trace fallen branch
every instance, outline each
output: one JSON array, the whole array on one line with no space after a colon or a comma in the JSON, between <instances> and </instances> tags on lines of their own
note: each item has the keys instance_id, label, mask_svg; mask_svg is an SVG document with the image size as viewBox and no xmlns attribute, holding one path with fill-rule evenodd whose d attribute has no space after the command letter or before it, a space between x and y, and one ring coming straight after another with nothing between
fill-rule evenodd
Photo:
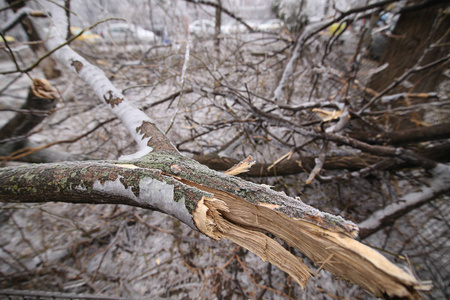
<instances>
[{"instance_id":1,"label":"fallen branch","mask_svg":"<svg viewBox=\"0 0 450 300\"><path fill-rule=\"evenodd\" d=\"M306 170L301 166L308 166L309 169L312 169L315 163L315 156L303 156L300 158L295 158L281 161L269 169L273 164L260 162L256 162L253 166L245 175L253 177L268 176L281 176L302 173ZM323 169L328 170L342 170L357 171L381 161L383 157L363 153L352 155L331 155L326 157L324 162ZM200 163L205 165L215 170L220 170L225 171L240 161L229 157L223 157L213 154L206 155L195 155L194 159ZM425 158L432 159L438 162L448 162L450 158L448 154L450 150L450 144L443 144L417 150L417 153ZM417 165L409 162L391 164L387 170L398 170L404 168L408 168L417 167ZM385 169L376 169L380 171ZM301 165L297 162L301 162Z\"/></svg>"},{"instance_id":2,"label":"fallen branch","mask_svg":"<svg viewBox=\"0 0 450 300\"><path fill-rule=\"evenodd\" d=\"M292 276L302 287L313 273L296 257L264 233L269 232L280 238L309 257L317 264L339 276L357 284L379 297L393 298L397 297L414 298L423 287L414 277L405 273L378 253L354 240L358 230L354 224L306 205L301 200L292 198L263 186L245 181L239 178L214 171L192 160L177 154L153 152L136 160L124 162L99 162L48 164L0 169L0 201L37 202L58 201L74 203L96 203L125 204L160 211L173 216L214 239L227 238L257 254L263 259L277 266Z\"/></svg>"},{"instance_id":3,"label":"fallen branch","mask_svg":"<svg viewBox=\"0 0 450 300\"><path fill-rule=\"evenodd\" d=\"M418 128L399 131L390 132L386 132L376 133L364 131L365 132L354 131L350 132L349 136L358 140L372 144L382 144L395 145L409 143L415 143L427 141L434 141L434 140L450 138L450 122L424 127Z\"/></svg>"},{"instance_id":4,"label":"fallen branch","mask_svg":"<svg viewBox=\"0 0 450 300\"><path fill-rule=\"evenodd\" d=\"M315 160L315 165L308 178L306 181L306 184L310 184L319 173L322 169L326 158L326 155L328 148L327 142L325 141L322 146L322 148L319 155Z\"/></svg>"},{"instance_id":5,"label":"fallen branch","mask_svg":"<svg viewBox=\"0 0 450 300\"><path fill-rule=\"evenodd\" d=\"M5 124L0 130L0 144L6 143L8 139L27 135L30 131L43 121L47 116L47 114L51 114L56 105L57 100L59 97L57 92L50 84L50 83L43 79L34 79L34 81L31 88L29 89L27 99L21 108L23 110L30 111L30 114L26 114L18 113Z\"/></svg>"}]
</instances>

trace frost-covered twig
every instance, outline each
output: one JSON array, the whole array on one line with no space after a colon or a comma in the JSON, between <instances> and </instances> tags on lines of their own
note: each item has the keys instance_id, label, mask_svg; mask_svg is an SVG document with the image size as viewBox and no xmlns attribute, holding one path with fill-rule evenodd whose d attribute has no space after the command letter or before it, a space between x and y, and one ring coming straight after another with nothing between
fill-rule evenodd
<instances>
[{"instance_id":1,"label":"frost-covered twig","mask_svg":"<svg viewBox=\"0 0 450 300\"><path fill-rule=\"evenodd\" d=\"M440 64L448 64L450 61L450 54L445 56L420 67L420 60L413 66L396 79L384 89L378 95L374 97L358 111L358 114L362 114L366 110L373 105L378 101L390 91L401 83L406 80L412 75L419 72L432 68Z\"/></svg>"},{"instance_id":2,"label":"frost-covered twig","mask_svg":"<svg viewBox=\"0 0 450 300\"><path fill-rule=\"evenodd\" d=\"M29 298L29 297L39 299L43 298L60 299L76 299L99 300L123 300L128 298L117 297L113 296L100 295L80 294L73 293L51 292L25 290L6 289L2 289L4 290L0 290L0 295L10 298L12 296L20 297L24 299Z\"/></svg>"},{"instance_id":3,"label":"frost-covered twig","mask_svg":"<svg viewBox=\"0 0 450 300\"><path fill-rule=\"evenodd\" d=\"M242 18L237 16L232 12L227 9L221 5L215 2L204 0L184 0L187 2L195 4L201 4L211 6L221 11L242 24L251 32L255 31L254 30L251 26L246 23Z\"/></svg>"},{"instance_id":4,"label":"frost-covered twig","mask_svg":"<svg viewBox=\"0 0 450 300\"><path fill-rule=\"evenodd\" d=\"M297 40L296 45L294 49L291 57L286 65L280 80L277 86L274 91L273 96L274 99L282 99L282 90L293 73L294 69L294 65L297 60L300 56L304 48L307 41L319 32L328 27L334 23L338 22L343 23L347 20L351 20L357 18L351 16L356 14L358 19L364 17L358 14L362 12L369 12L379 7L381 7L390 3L398 1L399 0L388 0L370 4L362 7L359 7L340 13L340 15L330 20L317 23L312 23L306 26L304 30Z\"/></svg>"},{"instance_id":5,"label":"frost-covered twig","mask_svg":"<svg viewBox=\"0 0 450 300\"><path fill-rule=\"evenodd\" d=\"M388 95L381 97L380 102L384 103L384 104L396 101L396 100L408 98L419 98L423 99L434 98L439 98L438 94L434 92L429 92L431 93L401 93L390 95Z\"/></svg>"},{"instance_id":6,"label":"frost-covered twig","mask_svg":"<svg viewBox=\"0 0 450 300\"><path fill-rule=\"evenodd\" d=\"M296 112L299 111L311 108L317 108L330 107L337 108L337 104L331 101L327 101L326 99L317 99L316 101L308 102L304 102L308 100L306 99L301 99L297 102L302 102L302 104L294 106L282 105L277 105L282 109L283 109Z\"/></svg>"},{"instance_id":7,"label":"frost-covered twig","mask_svg":"<svg viewBox=\"0 0 450 300\"><path fill-rule=\"evenodd\" d=\"M314 24L315 27L311 28L311 25L307 26L297 40L296 45L290 58L284 69L283 73L279 82L277 86L274 91L273 100L282 100L282 91L286 84L288 80L291 76L294 71L294 65L299 57L303 49L306 38L313 29L317 27L321 27L321 24Z\"/></svg>"},{"instance_id":8,"label":"frost-covered twig","mask_svg":"<svg viewBox=\"0 0 450 300\"><path fill-rule=\"evenodd\" d=\"M310 184L313 180L319 173L321 171L325 161L327 152L328 150L328 142L326 141L324 141L319 155L315 160L315 165L308 178L306 181L306 184Z\"/></svg>"},{"instance_id":9,"label":"frost-covered twig","mask_svg":"<svg viewBox=\"0 0 450 300\"><path fill-rule=\"evenodd\" d=\"M191 37L189 35L186 43L185 58L182 69L181 73L180 84L181 86L177 108L174 115L171 120L171 122L168 128L165 133L166 134L169 132L172 127L174 123L182 102L182 97L185 84L185 80L186 72L188 67L190 54Z\"/></svg>"},{"instance_id":10,"label":"frost-covered twig","mask_svg":"<svg viewBox=\"0 0 450 300\"><path fill-rule=\"evenodd\" d=\"M325 182L329 182L341 180L344 181L349 180L353 178L360 178L368 176L370 174L375 171L388 169L396 164L396 159L390 158L384 158L377 162L372 165L362 168L360 170L349 173L339 174L341 175L329 176L326 177L322 176L320 177L321 181Z\"/></svg>"},{"instance_id":11,"label":"frost-covered twig","mask_svg":"<svg viewBox=\"0 0 450 300\"><path fill-rule=\"evenodd\" d=\"M304 128L285 118L269 113L263 111L248 103L242 102L242 104L247 105L251 110L262 118L275 126L284 126L290 128L295 132L306 137L311 137L346 145L375 155L391 157L398 157L405 161L424 168L429 169L436 167L436 162L425 158L408 149L398 148L387 146L371 145L353 138L339 134L329 132L325 132Z\"/></svg>"}]
</instances>

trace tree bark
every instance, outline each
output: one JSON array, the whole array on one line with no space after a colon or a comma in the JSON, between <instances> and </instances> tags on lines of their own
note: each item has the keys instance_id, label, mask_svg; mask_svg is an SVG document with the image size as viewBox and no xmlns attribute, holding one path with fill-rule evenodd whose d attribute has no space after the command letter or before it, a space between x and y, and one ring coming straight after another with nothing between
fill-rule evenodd
<instances>
[{"instance_id":1,"label":"tree bark","mask_svg":"<svg viewBox=\"0 0 450 300\"><path fill-rule=\"evenodd\" d=\"M215 16L215 37L214 35L215 41L215 49L218 55L219 53L220 55L220 46L221 22L221 18L222 8L221 10L222 5L221 0L217 0L218 7L216 7Z\"/></svg>"},{"instance_id":2,"label":"tree bark","mask_svg":"<svg viewBox=\"0 0 450 300\"><path fill-rule=\"evenodd\" d=\"M278 163L273 168L267 169L273 164L269 163L256 162L253 166L245 175L250 177L273 176L282 176L302 173L309 169L313 169L315 162L315 156L305 156L296 159L284 160ZM365 154L358 155L338 156L327 156L324 163L323 169L328 170L342 170L357 171L377 163L383 158L375 155ZM239 163L239 160L228 157L221 157L212 154L210 155L195 155L193 159L215 170L224 171ZM417 153L425 158L443 163L450 161L450 145L449 143L416 150ZM410 162L405 162L401 163L394 163L386 170L398 170L404 168L412 168L418 166Z\"/></svg>"},{"instance_id":3,"label":"tree bark","mask_svg":"<svg viewBox=\"0 0 450 300\"><path fill-rule=\"evenodd\" d=\"M398 145L410 143L417 143L427 141L431 141L450 138L450 123L448 122L446 123L413 129L409 129L398 131L377 133L364 131L351 131L348 135L358 140L372 144L377 144Z\"/></svg>"},{"instance_id":4,"label":"tree bark","mask_svg":"<svg viewBox=\"0 0 450 300\"><path fill-rule=\"evenodd\" d=\"M419 207L435 199L439 196L449 191L450 191L450 167L446 165L441 164L431 171L433 175L431 182L421 187L419 191L407 194L403 196L395 203L390 204L383 208L377 211L366 220L358 224L360 229L360 238L363 239L382 229L395 223L398 218Z\"/></svg>"},{"instance_id":5,"label":"tree bark","mask_svg":"<svg viewBox=\"0 0 450 300\"><path fill-rule=\"evenodd\" d=\"M25 17L21 20L21 24L30 42L37 42L35 43L31 43L31 48L38 58L46 54L46 50L42 43L39 42L44 39L39 34L29 17ZM53 58L49 58L44 61L42 68L47 79L52 79L57 78L61 75L61 71L56 68L56 62ZM27 7L24 1L7 0L7 3L12 6L13 12L18 12L22 8Z\"/></svg>"}]
</instances>

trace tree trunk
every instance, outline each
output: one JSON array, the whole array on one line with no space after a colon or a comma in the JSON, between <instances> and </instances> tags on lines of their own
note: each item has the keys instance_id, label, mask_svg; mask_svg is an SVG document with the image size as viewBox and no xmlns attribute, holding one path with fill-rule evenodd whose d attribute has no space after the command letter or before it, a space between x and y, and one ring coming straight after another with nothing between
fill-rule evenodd
<instances>
[{"instance_id":1,"label":"tree trunk","mask_svg":"<svg viewBox=\"0 0 450 300\"><path fill-rule=\"evenodd\" d=\"M450 51L449 43L450 37L446 32L450 26L450 19L443 11L449 4L444 1L423 1L416 5L404 8L394 30L388 40L385 51L379 65L389 64L387 68L373 76L368 87L379 92L384 91L391 83L396 83L387 93L394 94L403 92L416 93L435 91L442 80L444 68L448 63L448 59L444 62L422 70L418 70L422 66L427 65L446 57ZM380 123L388 123L393 130L398 130L415 127L422 123L424 114L423 110L419 110L397 117L389 117L385 119L380 119ZM408 105L412 104L407 97L405 100L399 100L392 103L393 107L406 103ZM408 72L412 73L401 82L397 79Z\"/></svg>"},{"instance_id":2,"label":"tree trunk","mask_svg":"<svg viewBox=\"0 0 450 300\"><path fill-rule=\"evenodd\" d=\"M41 42L43 39L35 29L33 24L28 17L22 18L21 24L30 42L37 42L35 43L31 43L31 48L38 58L46 54L47 51ZM52 79L60 77L61 71L56 68L56 61L52 58L48 58L42 63L42 68L47 79ZM25 7L25 2L12 0L7 0L8 4L12 6L13 11L16 12L20 9Z\"/></svg>"},{"instance_id":3,"label":"tree trunk","mask_svg":"<svg viewBox=\"0 0 450 300\"><path fill-rule=\"evenodd\" d=\"M438 21L444 14L443 9L448 6L448 1L435 1L434 5L421 9L413 9L402 12L393 32L393 36L389 37L388 44L380 62L380 66L386 63L390 64L387 68L372 77L369 87L377 91L381 91L390 84L397 78L404 73L406 69L411 68L421 59L420 65L425 65L440 58L445 57L449 52L448 42L450 41L450 36L445 34L450 26L450 18L444 17L439 23ZM408 87L401 86L397 87L395 92L424 92L435 91L435 87L439 84L442 73L444 69L442 65L435 68L418 72L409 78L412 86ZM428 50L427 48L437 42L439 46Z\"/></svg>"}]
</instances>

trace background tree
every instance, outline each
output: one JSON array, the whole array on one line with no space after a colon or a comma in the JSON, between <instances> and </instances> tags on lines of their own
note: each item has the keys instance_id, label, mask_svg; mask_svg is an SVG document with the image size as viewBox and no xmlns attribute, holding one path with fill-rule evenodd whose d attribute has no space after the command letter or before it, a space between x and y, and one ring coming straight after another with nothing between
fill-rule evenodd
<instances>
[{"instance_id":1,"label":"background tree","mask_svg":"<svg viewBox=\"0 0 450 300\"><path fill-rule=\"evenodd\" d=\"M449 53L450 49L448 45L449 39L448 29L450 25L450 21L445 15L447 14L448 2L436 1L418 1L406 8L400 8L398 21L391 26L396 28L389 35L385 51L379 65L388 66L372 77L369 87L382 93L387 87L391 92L404 93L434 93L444 79L444 72L448 66ZM407 127L423 126L423 120L424 110L416 110L411 113L389 121L396 130ZM403 101L410 102L407 96ZM390 88L394 83L395 87Z\"/></svg>"},{"instance_id":2,"label":"background tree","mask_svg":"<svg viewBox=\"0 0 450 300\"><path fill-rule=\"evenodd\" d=\"M411 86L396 87L398 92L412 92L416 93L427 92L433 92L442 80L442 74L447 64L441 64L437 63L441 60L447 60L448 51L449 49L447 45L449 37L447 30L449 27L449 19L445 17L447 7L448 3L440 1L418 1L406 8L402 8L398 13L399 17L389 38L387 46L380 64L388 63L388 67L374 76L371 81L370 87L378 91L381 91L398 78L408 69L414 69L418 62L423 65L432 63L436 63L436 67L431 67L421 71L417 70L410 70L414 72L408 80Z\"/></svg>"}]
</instances>

